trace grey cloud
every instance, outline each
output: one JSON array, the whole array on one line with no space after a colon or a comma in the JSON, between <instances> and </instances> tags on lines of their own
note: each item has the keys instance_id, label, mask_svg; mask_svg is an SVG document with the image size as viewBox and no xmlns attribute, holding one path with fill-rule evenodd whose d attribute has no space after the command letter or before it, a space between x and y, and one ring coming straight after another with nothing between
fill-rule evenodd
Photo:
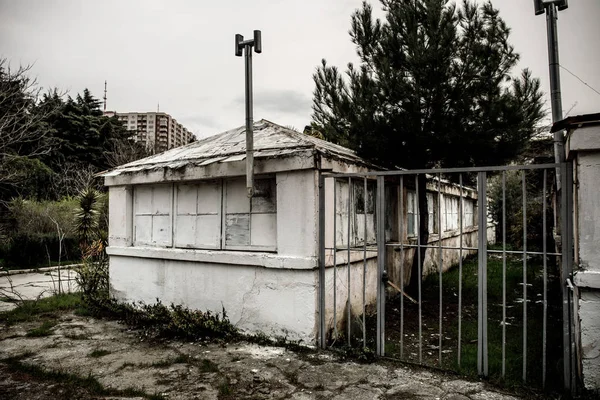
<instances>
[{"instance_id":1,"label":"grey cloud","mask_svg":"<svg viewBox=\"0 0 600 400\"><path fill-rule=\"evenodd\" d=\"M254 94L254 107L269 112L273 112L289 114L297 114L310 109L311 99L301 92L292 90L283 89L281 90L276 90L260 91ZM245 100L244 96L239 96L235 99L234 103L239 106L244 104Z\"/></svg>"}]
</instances>

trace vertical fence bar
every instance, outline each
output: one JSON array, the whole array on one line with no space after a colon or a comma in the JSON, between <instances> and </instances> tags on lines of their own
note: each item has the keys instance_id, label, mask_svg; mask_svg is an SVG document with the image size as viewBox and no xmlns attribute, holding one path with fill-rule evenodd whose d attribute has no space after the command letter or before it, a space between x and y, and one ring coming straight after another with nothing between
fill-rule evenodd
<instances>
[{"instance_id":1,"label":"vertical fence bar","mask_svg":"<svg viewBox=\"0 0 600 400\"><path fill-rule=\"evenodd\" d=\"M522 170L522 175L523 219L523 293L523 357L522 376L523 382L526 382L527 372L526 367L527 369L527 200L526 177L526 171Z\"/></svg>"},{"instance_id":2,"label":"vertical fence bar","mask_svg":"<svg viewBox=\"0 0 600 400\"><path fill-rule=\"evenodd\" d=\"M564 241L562 241L561 248L561 286L563 301L563 384L565 391L571 391L571 370L570 323L569 296L569 289L566 285L566 280L570 275L568 269L568 257ZM563 239L568 229L567 217L568 213L566 208L567 202L567 191L565 190L566 182L566 163L562 163L560 169L561 188L560 193L561 198L560 202L561 228L561 239Z\"/></svg>"},{"instance_id":3,"label":"vertical fence bar","mask_svg":"<svg viewBox=\"0 0 600 400\"><path fill-rule=\"evenodd\" d=\"M364 216L364 236L363 243L364 241L363 254L363 281L362 304L362 319L363 341L363 348L367 349L366 348L366 283L367 261L367 202L368 190L367 179L365 175L364 180L364 194L363 198L364 202L363 206Z\"/></svg>"},{"instance_id":4,"label":"vertical fence bar","mask_svg":"<svg viewBox=\"0 0 600 400\"><path fill-rule=\"evenodd\" d=\"M419 327L418 331L419 339L419 363L422 363L422 295L421 291L422 281L421 248L420 223L420 216L419 193L419 176L415 174L415 182L416 194L415 198L416 202L416 212L417 249L416 247L418 262L418 313Z\"/></svg>"},{"instance_id":5,"label":"vertical fence bar","mask_svg":"<svg viewBox=\"0 0 600 400\"><path fill-rule=\"evenodd\" d=\"M403 291L405 290L404 279L404 266L405 258L403 242L404 240L404 217L403 174L400 177L400 188L399 201L400 205L399 210L399 233L398 235L400 243L400 255L401 253L400 261L401 287ZM404 341L404 295L401 294L400 299L400 358L403 359Z\"/></svg>"},{"instance_id":6,"label":"vertical fence bar","mask_svg":"<svg viewBox=\"0 0 600 400\"><path fill-rule=\"evenodd\" d=\"M543 193L542 191L543 210L542 214L543 220L543 231L542 235L543 243L543 334L543 350L542 373L542 387L546 388L546 365L547 361L546 357L547 343L547 232L546 211L547 213L546 204L546 190L547 170L543 169Z\"/></svg>"},{"instance_id":7,"label":"vertical fence bar","mask_svg":"<svg viewBox=\"0 0 600 400\"><path fill-rule=\"evenodd\" d=\"M386 253L385 238L385 204L384 200L385 196L385 182L383 176L377 176L377 194L376 198L377 204L376 210L377 218L377 261L378 265L377 308L377 354L380 356L385 356L385 283L383 279L385 267L385 257Z\"/></svg>"},{"instance_id":8,"label":"vertical fence bar","mask_svg":"<svg viewBox=\"0 0 600 400\"><path fill-rule=\"evenodd\" d=\"M487 206L486 189L486 172L479 172L478 175L478 230L478 375L488 376L488 360L487 315L487 214L486 210Z\"/></svg>"},{"instance_id":9,"label":"vertical fence bar","mask_svg":"<svg viewBox=\"0 0 600 400\"><path fill-rule=\"evenodd\" d=\"M502 326L502 377L505 378L506 364L506 171L503 171L502 176L502 248L502 305L503 309Z\"/></svg>"},{"instance_id":10,"label":"vertical fence bar","mask_svg":"<svg viewBox=\"0 0 600 400\"><path fill-rule=\"evenodd\" d=\"M459 187L460 223L459 230L460 228L459 247L459 277L458 300L458 338L457 361L459 368L461 364L461 352L462 330L462 268L463 258L462 254L463 250L463 224L464 226L463 215L464 208L463 201L463 179L462 172L459 176ZM440 223L439 231L441 236L441 225ZM441 203L441 198L437 200Z\"/></svg>"},{"instance_id":11,"label":"vertical fence bar","mask_svg":"<svg viewBox=\"0 0 600 400\"><path fill-rule=\"evenodd\" d=\"M326 348L326 339L325 335L326 331L325 318L325 253L326 255L325 248L326 244L325 237L325 179L319 170L318 192L319 196L319 344L321 348Z\"/></svg>"},{"instance_id":12,"label":"vertical fence bar","mask_svg":"<svg viewBox=\"0 0 600 400\"><path fill-rule=\"evenodd\" d=\"M347 212L348 216L347 243L347 270L348 268L347 277L347 318L346 322L347 328L347 338L348 346L351 346L351 315L352 311L351 294L351 259L350 261L351 253L350 249L351 235L351 223L354 218L351 218L352 212L352 196L353 194L352 179L350 176L348 179L348 191Z\"/></svg>"},{"instance_id":13,"label":"vertical fence bar","mask_svg":"<svg viewBox=\"0 0 600 400\"><path fill-rule=\"evenodd\" d=\"M337 178L333 178L333 245L333 309L334 325L333 329L334 333L334 340L337 340L338 335L337 324L337 262L336 258L337 254L337 191Z\"/></svg>"},{"instance_id":14,"label":"vertical fence bar","mask_svg":"<svg viewBox=\"0 0 600 400\"><path fill-rule=\"evenodd\" d=\"M442 350L443 328L443 279L442 272L443 268L442 245L442 237L440 228L441 224L441 205L440 201L441 195L441 173L438 176L438 210L437 214L438 220L438 258L439 280L439 336L438 345L439 349L438 353L439 361L439 366L442 367ZM435 204L432 204L432 210L434 210ZM433 221L432 226L435 225L435 221Z\"/></svg>"}]
</instances>

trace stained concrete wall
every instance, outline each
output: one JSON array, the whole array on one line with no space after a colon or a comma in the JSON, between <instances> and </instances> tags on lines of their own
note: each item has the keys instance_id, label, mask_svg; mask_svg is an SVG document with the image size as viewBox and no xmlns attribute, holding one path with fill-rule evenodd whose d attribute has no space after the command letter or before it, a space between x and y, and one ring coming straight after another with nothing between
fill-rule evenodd
<instances>
[{"instance_id":1,"label":"stained concrete wall","mask_svg":"<svg viewBox=\"0 0 600 400\"><path fill-rule=\"evenodd\" d=\"M140 301L153 304L158 297L165 303L181 304L192 308L220 312L224 307L231 321L245 331L287 336L294 340L302 339L307 344L315 343L317 310L317 250L318 246L317 175L314 169L278 172L274 175L277 183L277 252L212 250L165 247L148 247L132 246L133 242L133 186L110 186L109 191L110 200L109 243L111 293L120 299L129 302Z\"/></svg>"},{"instance_id":2,"label":"stained concrete wall","mask_svg":"<svg viewBox=\"0 0 600 400\"><path fill-rule=\"evenodd\" d=\"M597 185L600 181L600 125L585 126L569 131L567 146L568 158L574 161L574 207L575 257L577 264L575 270L574 282L580 295L578 313L580 332L579 354L583 375L583 382L587 389L600 390L600 196Z\"/></svg>"},{"instance_id":3,"label":"stained concrete wall","mask_svg":"<svg viewBox=\"0 0 600 400\"><path fill-rule=\"evenodd\" d=\"M111 294L123 301L130 302L142 301L149 304L155 303L158 297L165 304L181 304L191 308L219 312L225 309L231 322L241 329L250 332L263 332L271 336L281 335L293 340L302 340L307 344L313 344L315 340L315 316L316 276L314 270L303 270L266 268L258 266L224 264L118 256L112 255L110 261Z\"/></svg>"},{"instance_id":4,"label":"stained concrete wall","mask_svg":"<svg viewBox=\"0 0 600 400\"><path fill-rule=\"evenodd\" d=\"M363 250L350 250L350 265L349 269L347 251L337 251L336 256L336 268L333 267L333 253L330 249L326 255L325 292L325 305L326 311L325 316L326 334L328 339L332 338L336 328L338 333L346 336L348 304L350 305L351 324L356 326L357 318L363 314L363 287L365 296L365 307L375 304L377 296L377 284L378 280L376 251L368 251L366 255L366 266L365 266ZM362 331L351 333L362 338ZM348 271L350 271L350 285L348 285ZM347 297L350 292L350 298Z\"/></svg>"}]
</instances>

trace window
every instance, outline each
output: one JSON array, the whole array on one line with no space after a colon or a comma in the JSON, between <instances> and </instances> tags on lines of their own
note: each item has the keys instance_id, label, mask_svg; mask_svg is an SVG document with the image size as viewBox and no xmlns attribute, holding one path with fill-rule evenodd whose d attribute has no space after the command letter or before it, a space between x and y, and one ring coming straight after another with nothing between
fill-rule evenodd
<instances>
[{"instance_id":1,"label":"window","mask_svg":"<svg viewBox=\"0 0 600 400\"><path fill-rule=\"evenodd\" d=\"M426 193L427 198L428 216L428 229L429 233L438 233L438 197L437 193Z\"/></svg>"},{"instance_id":2,"label":"window","mask_svg":"<svg viewBox=\"0 0 600 400\"><path fill-rule=\"evenodd\" d=\"M172 199L172 185L154 185L152 186L140 186L135 188L134 195L134 241L135 245L145 245L163 247L170 246L172 232L171 221Z\"/></svg>"},{"instance_id":3,"label":"window","mask_svg":"<svg viewBox=\"0 0 600 400\"><path fill-rule=\"evenodd\" d=\"M452 196L444 196L445 204L445 216L446 230L454 230L459 228L459 220L458 216L459 206L459 198Z\"/></svg>"},{"instance_id":4,"label":"window","mask_svg":"<svg viewBox=\"0 0 600 400\"><path fill-rule=\"evenodd\" d=\"M146 246L209 249L254 250L275 251L277 238L276 231L276 182L274 178L255 179L255 194L251 200L247 197L244 179L203 181L198 183L151 185L141 185L134 188L134 246Z\"/></svg>"},{"instance_id":5,"label":"window","mask_svg":"<svg viewBox=\"0 0 600 400\"><path fill-rule=\"evenodd\" d=\"M416 192L412 191L408 191L407 194L407 203L406 201L407 207L407 236L414 236L416 233L418 228L417 225L417 205Z\"/></svg>"},{"instance_id":6,"label":"window","mask_svg":"<svg viewBox=\"0 0 600 400\"><path fill-rule=\"evenodd\" d=\"M375 199L376 185L371 181L367 183L366 204L366 213L365 210L365 193L364 180L353 180L353 189L354 191L352 200L355 208L352 231L354 232L352 246L364 245L365 237L365 223L366 225L366 237L367 243L376 243L375 210Z\"/></svg>"},{"instance_id":7,"label":"window","mask_svg":"<svg viewBox=\"0 0 600 400\"><path fill-rule=\"evenodd\" d=\"M207 182L200 184L188 184L177 185L176 204L175 233L175 247L194 248L220 248L221 236L221 184L219 180L215 182Z\"/></svg>"},{"instance_id":8,"label":"window","mask_svg":"<svg viewBox=\"0 0 600 400\"><path fill-rule=\"evenodd\" d=\"M475 207L474 205L474 201L473 201L469 199L463 199L463 226L466 227L471 227L475 225L474 212Z\"/></svg>"},{"instance_id":9,"label":"window","mask_svg":"<svg viewBox=\"0 0 600 400\"><path fill-rule=\"evenodd\" d=\"M247 197L245 179L226 180L224 208L225 217L224 222L224 249L245 249L249 247L258 249L275 250L276 246L276 186L275 179L256 179L254 196L250 199Z\"/></svg>"}]
</instances>

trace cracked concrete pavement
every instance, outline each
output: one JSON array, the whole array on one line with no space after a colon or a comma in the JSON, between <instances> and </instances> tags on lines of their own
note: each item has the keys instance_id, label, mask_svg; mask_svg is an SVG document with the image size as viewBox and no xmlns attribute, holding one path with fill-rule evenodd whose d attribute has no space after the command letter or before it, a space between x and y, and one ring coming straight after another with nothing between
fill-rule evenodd
<instances>
[{"instance_id":1,"label":"cracked concrete pavement","mask_svg":"<svg viewBox=\"0 0 600 400\"><path fill-rule=\"evenodd\" d=\"M444 399L451 400L516 399L518 395L505 393L483 382L469 381L453 375L386 362L367 364L340 361L332 353L311 351L296 353L280 347L261 346L244 342L225 344L203 344L172 341L151 341L116 321L101 320L65 313L60 315L49 335L42 337L25 337L28 331L39 326L40 320L0 327L0 369L0 398L51 400L66 398L97 399L115 399L120 397L103 397L87 392L85 388L71 392L59 382L31 376L10 368L6 358L23 356L21 363L25 365L35 365L47 371L56 371L83 377L93 376L103 387L121 390L134 388L150 395L156 394L168 399L292 399L297 400L320 399Z\"/></svg>"},{"instance_id":2,"label":"cracked concrete pavement","mask_svg":"<svg viewBox=\"0 0 600 400\"><path fill-rule=\"evenodd\" d=\"M21 299L26 300L33 300L37 298L47 297L57 293L59 290L59 281L61 291L66 292L71 292L76 291L75 274L73 270L64 268L60 270L60 280L59 277L59 270L56 268L52 268L46 271L23 273L16 273L12 270L10 274L4 274L0 275L0 300L17 300ZM9 310L17 306L15 303L8 301L0 301L0 312Z\"/></svg>"}]
</instances>

